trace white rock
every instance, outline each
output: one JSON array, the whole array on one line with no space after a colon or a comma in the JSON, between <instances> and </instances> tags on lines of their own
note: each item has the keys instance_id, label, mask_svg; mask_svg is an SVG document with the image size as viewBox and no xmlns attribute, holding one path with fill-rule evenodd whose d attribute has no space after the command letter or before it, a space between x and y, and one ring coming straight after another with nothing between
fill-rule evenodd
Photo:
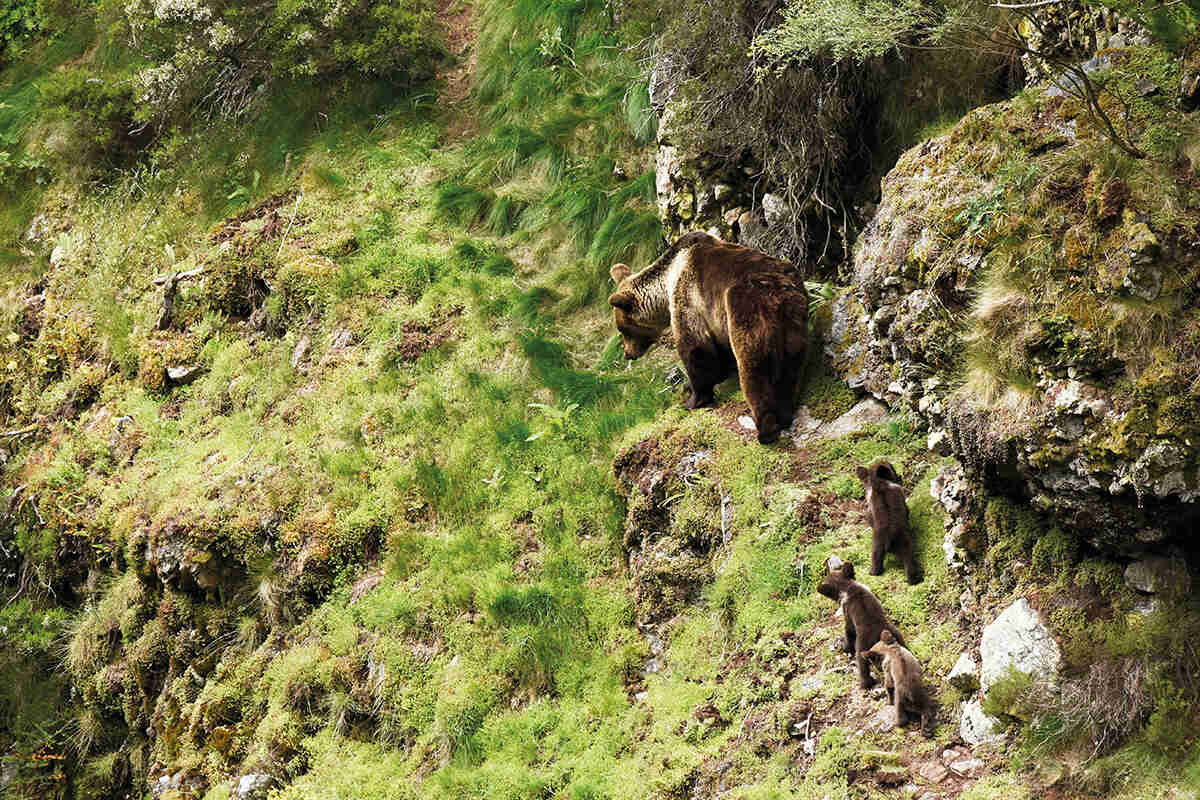
<instances>
[{"instance_id":1,"label":"white rock","mask_svg":"<svg viewBox=\"0 0 1200 800\"><path fill-rule=\"evenodd\" d=\"M265 795L266 790L270 787L273 779L270 775L259 773L251 773L243 776L239 778L235 794L235 798L249 798L261 795Z\"/></svg>"},{"instance_id":2,"label":"white rock","mask_svg":"<svg viewBox=\"0 0 1200 800\"><path fill-rule=\"evenodd\" d=\"M959 657L947 678L947 682L960 691L966 693L975 691L979 686L977 671L978 667L968 651L964 651Z\"/></svg>"},{"instance_id":3,"label":"white rock","mask_svg":"<svg viewBox=\"0 0 1200 800\"><path fill-rule=\"evenodd\" d=\"M1054 680L1061 663L1061 653L1056 641L1037 613L1023 597L1010 606L992 623L984 629L980 650L982 662L981 685L984 692L1012 668L1040 679Z\"/></svg>"},{"instance_id":4,"label":"white rock","mask_svg":"<svg viewBox=\"0 0 1200 800\"><path fill-rule=\"evenodd\" d=\"M753 419L747 415L738 416L738 421L741 427L749 431L753 431L757 429Z\"/></svg>"},{"instance_id":5,"label":"white rock","mask_svg":"<svg viewBox=\"0 0 1200 800\"><path fill-rule=\"evenodd\" d=\"M786 220L789 213L789 208L784 198L778 195L768 193L763 195L762 202L763 213L767 224L772 225Z\"/></svg>"},{"instance_id":6,"label":"white rock","mask_svg":"<svg viewBox=\"0 0 1200 800\"><path fill-rule=\"evenodd\" d=\"M963 741L971 746L994 743L1003 741L1004 737L1002 730L997 721L984 713L979 699L975 699L963 704L959 728L959 734Z\"/></svg>"},{"instance_id":7,"label":"white rock","mask_svg":"<svg viewBox=\"0 0 1200 800\"><path fill-rule=\"evenodd\" d=\"M58 267L66 261L68 254L67 248L62 244L58 244L53 249L50 256L50 263L52 267Z\"/></svg>"}]
</instances>

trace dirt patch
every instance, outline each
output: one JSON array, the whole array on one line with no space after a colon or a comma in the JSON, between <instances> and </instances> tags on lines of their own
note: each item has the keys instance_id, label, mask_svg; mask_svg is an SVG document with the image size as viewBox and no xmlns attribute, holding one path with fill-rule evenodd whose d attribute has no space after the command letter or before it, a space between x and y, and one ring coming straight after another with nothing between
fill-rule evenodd
<instances>
[{"instance_id":1,"label":"dirt patch","mask_svg":"<svg viewBox=\"0 0 1200 800\"><path fill-rule=\"evenodd\" d=\"M451 113L446 136L452 141L472 137L479 132L479 115L470 112L467 106L478 58L477 54L472 5L454 0L449 0L438 9L437 18L445 30L447 48L452 57L450 67L438 73L437 79L442 86L440 103Z\"/></svg>"},{"instance_id":2,"label":"dirt patch","mask_svg":"<svg viewBox=\"0 0 1200 800\"><path fill-rule=\"evenodd\" d=\"M233 242L239 255L247 255L262 242L281 237L289 228L298 225L302 226L308 221L307 217L293 213L289 206L297 198L294 190L270 196L255 206L223 221L214 228L210 235L213 243Z\"/></svg>"},{"instance_id":3,"label":"dirt patch","mask_svg":"<svg viewBox=\"0 0 1200 800\"><path fill-rule=\"evenodd\" d=\"M454 335L457 329L453 321L462 314L464 308L459 305L437 309L429 319L411 321L403 324L397 341L394 346L393 353L394 360L398 363L414 362L424 354L442 345Z\"/></svg>"}]
</instances>

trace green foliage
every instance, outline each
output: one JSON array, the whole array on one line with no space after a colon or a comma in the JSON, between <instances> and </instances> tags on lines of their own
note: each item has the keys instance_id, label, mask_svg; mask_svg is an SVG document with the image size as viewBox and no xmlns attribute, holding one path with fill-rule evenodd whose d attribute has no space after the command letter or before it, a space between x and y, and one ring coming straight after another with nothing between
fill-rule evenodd
<instances>
[{"instance_id":1,"label":"green foliage","mask_svg":"<svg viewBox=\"0 0 1200 800\"><path fill-rule=\"evenodd\" d=\"M859 63L883 56L916 38L916 33L932 21L932 10L921 0L903 0L896 2L885 0L795 0L787 5L783 22L754 39L751 53L775 65L826 58L836 61L851 60Z\"/></svg>"},{"instance_id":2,"label":"green foliage","mask_svg":"<svg viewBox=\"0 0 1200 800\"><path fill-rule=\"evenodd\" d=\"M344 81L385 79L401 86L427 79L441 50L436 38L432 6L423 0L402 0L384 3L335 3L324 0L270 3L251 14L237 4L215 10L203 5L180 5L169 14L157 15L150 5L127 5L125 22L136 35L138 48L153 62L137 76L142 98L149 103L149 114L159 119L176 119L200 112L235 118L248 111L268 86L286 87L289 82L312 86L338 86Z\"/></svg>"},{"instance_id":3,"label":"green foliage","mask_svg":"<svg viewBox=\"0 0 1200 800\"><path fill-rule=\"evenodd\" d=\"M92 69L75 68L57 71L40 84L43 100L49 108L67 115L76 133L84 142L82 154L87 160L111 167L128 165L153 139L153 131L149 125L139 120L133 79L130 74L113 74L98 79Z\"/></svg>"},{"instance_id":4,"label":"green foliage","mask_svg":"<svg viewBox=\"0 0 1200 800\"><path fill-rule=\"evenodd\" d=\"M1144 2L1133 0L1087 0L1088 4L1109 9L1125 17L1133 19L1150 30L1157 40L1174 53L1185 49L1200 26L1200 3L1196 0L1183 0L1179 3L1168 0L1151 0Z\"/></svg>"}]
</instances>

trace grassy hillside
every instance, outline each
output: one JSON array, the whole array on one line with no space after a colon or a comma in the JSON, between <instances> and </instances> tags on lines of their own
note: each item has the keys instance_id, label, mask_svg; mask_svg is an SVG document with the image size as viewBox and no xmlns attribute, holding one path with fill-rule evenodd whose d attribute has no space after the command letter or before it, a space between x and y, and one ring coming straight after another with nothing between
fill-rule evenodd
<instances>
[{"instance_id":1,"label":"grassy hillside","mask_svg":"<svg viewBox=\"0 0 1200 800\"><path fill-rule=\"evenodd\" d=\"M760 448L737 421L746 404L730 383L717 410L684 413L669 351L626 365L604 301L611 262L645 263L662 245L653 206L653 129L639 44L652 23L589 0L525 0L443 8L437 18L438 79L357 77L335 86L287 75L243 118L144 117L125 91L143 56L120 47L110 5L70 33L30 40L0 75L0 140L5 145L0 363L4 509L0 546L0 793L19 798L144 796L165 776L163 798L231 798L238 776L269 774L276 798L686 798L835 798L895 796L954 739L954 690L939 685L943 711L936 740L871 726L884 701L858 691L834 641L841 628L834 605L815 594L818 567L832 551L863 565L869 548L853 466L886 456L905 475L926 581L910 588L897 565L869 580L930 674L941 677L976 636L941 554L942 516L927 487L940 464L908 419L895 418L797 447ZM666 473L659 551L628 540L638 508L631 463ZM1030 796L1022 778L1036 743L951 788L966 798ZM74 138L100 96L106 108L157 128L149 143ZM824 420L846 411L856 398L814 360L803 401ZM1150 748L1162 773L1111 766L1125 797L1195 782ZM1154 734L1163 739L1187 726L1172 716ZM1050 584L1050 568L1032 572L1021 586ZM1004 535L1029 550L1029 527ZM1110 585L1116 609L1130 599Z\"/></svg>"}]
</instances>

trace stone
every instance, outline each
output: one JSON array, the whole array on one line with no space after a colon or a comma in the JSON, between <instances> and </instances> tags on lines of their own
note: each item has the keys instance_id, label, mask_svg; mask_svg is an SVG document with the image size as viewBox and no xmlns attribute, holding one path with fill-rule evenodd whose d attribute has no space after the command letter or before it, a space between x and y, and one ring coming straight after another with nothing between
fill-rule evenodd
<instances>
[{"instance_id":1,"label":"stone","mask_svg":"<svg viewBox=\"0 0 1200 800\"><path fill-rule=\"evenodd\" d=\"M244 775L237 779L234 797L240 800L255 800L266 797L267 792L274 780L272 776L262 773L253 773Z\"/></svg>"},{"instance_id":2,"label":"stone","mask_svg":"<svg viewBox=\"0 0 1200 800\"><path fill-rule=\"evenodd\" d=\"M961 778L974 778L979 776L983 772L985 765L981 759L975 758L965 758L953 762L949 768L952 773Z\"/></svg>"},{"instance_id":3,"label":"stone","mask_svg":"<svg viewBox=\"0 0 1200 800\"><path fill-rule=\"evenodd\" d=\"M294 369L298 368L307 355L311 345L311 339L306 333L298 341L293 351L290 362L290 366Z\"/></svg>"},{"instance_id":4,"label":"stone","mask_svg":"<svg viewBox=\"0 0 1200 800\"><path fill-rule=\"evenodd\" d=\"M763 215L768 226L773 226L785 222L790 216L790 209L785 199L779 195L768 193L763 195L762 200Z\"/></svg>"},{"instance_id":5,"label":"stone","mask_svg":"<svg viewBox=\"0 0 1200 800\"><path fill-rule=\"evenodd\" d=\"M196 380L203 372L203 368L199 365L192 365L188 366L170 366L165 369L166 383L169 385L186 385Z\"/></svg>"},{"instance_id":6,"label":"stone","mask_svg":"<svg viewBox=\"0 0 1200 800\"><path fill-rule=\"evenodd\" d=\"M947 682L966 695L975 691L980 687L977 673L978 667L968 651L964 651L959 657L947 678Z\"/></svg>"},{"instance_id":7,"label":"stone","mask_svg":"<svg viewBox=\"0 0 1200 800\"><path fill-rule=\"evenodd\" d=\"M1126 584L1136 591L1148 594L1171 594L1179 596L1187 594L1191 587L1191 578L1186 562L1181 558L1156 555L1146 557L1131 563L1127 566L1124 575Z\"/></svg>"},{"instance_id":8,"label":"stone","mask_svg":"<svg viewBox=\"0 0 1200 800\"><path fill-rule=\"evenodd\" d=\"M918 768L917 774L921 779L927 783L936 785L945 779L949 773L949 769L942 764L936 761L930 761Z\"/></svg>"},{"instance_id":9,"label":"stone","mask_svg":"<svg viewBox=\"0 0 1200 800\"><path fill-rule=\"evenodd\" d=\"M867 729L875 732L886 733L896 729L896 719L894 707L890 705L884 705L870 720L867 725Z\"/></svg>"},{"instance_id":10,"label":"stone","mask_svg":"<svg viewBox=\"0 0 1200 800\"><path fill-rule=\"evenodd\" d=\"M1039 615L1024 598L1019 598L984 629L980 649L982 664L980 684L984 693L1012 668L1041 680L1054 681L1062 660L1059 646Z\"/></svg>"},{"instance_id":11,"label":"stone","mask_svg":"<svg viewBox=\"0 0 1200 800\"><path fill-rule=\"evenodd\" d=\"M52 251L50 257L50 263L52 267L59 267L67 260L68 254L68 250L64 244L60 243L55 246Z\"/></svg>"},{"instance_id":12,"label":"stone","mask_svg":"<svg viewBox=\"0 0 1200 800\"><path fill-rule=\"evenodd\" d=\"M871 396L860 401L848 411L821 427L818 431L819 435L826 438L835 438L844 436L874 424L878 424L888 417L888 407Z\"/></svg>"},{"instance_id":13,"label":"stone","mask_svg":"<svg viewBox=\"0 0 1200 800\"><path fill-rule=\"evenodd\" d=\"M927 437L927 449L939 455L945 456L950 454L950 446L949 435L945 430L939 429L929 433Z\"/></svg>"},{"instance_id":14,"label":"stone","mask_svg":"<svg viewBox=\"0 0 1200 800\"><path fill-rule=\"evenodd\" d=\"M981 703L977 698L963 704L959 727L959 736L967 745L974 746L999 743L1004 739L1003 731L999 723L993 718L984 713Z\"/></svg>"}]
</instances>

